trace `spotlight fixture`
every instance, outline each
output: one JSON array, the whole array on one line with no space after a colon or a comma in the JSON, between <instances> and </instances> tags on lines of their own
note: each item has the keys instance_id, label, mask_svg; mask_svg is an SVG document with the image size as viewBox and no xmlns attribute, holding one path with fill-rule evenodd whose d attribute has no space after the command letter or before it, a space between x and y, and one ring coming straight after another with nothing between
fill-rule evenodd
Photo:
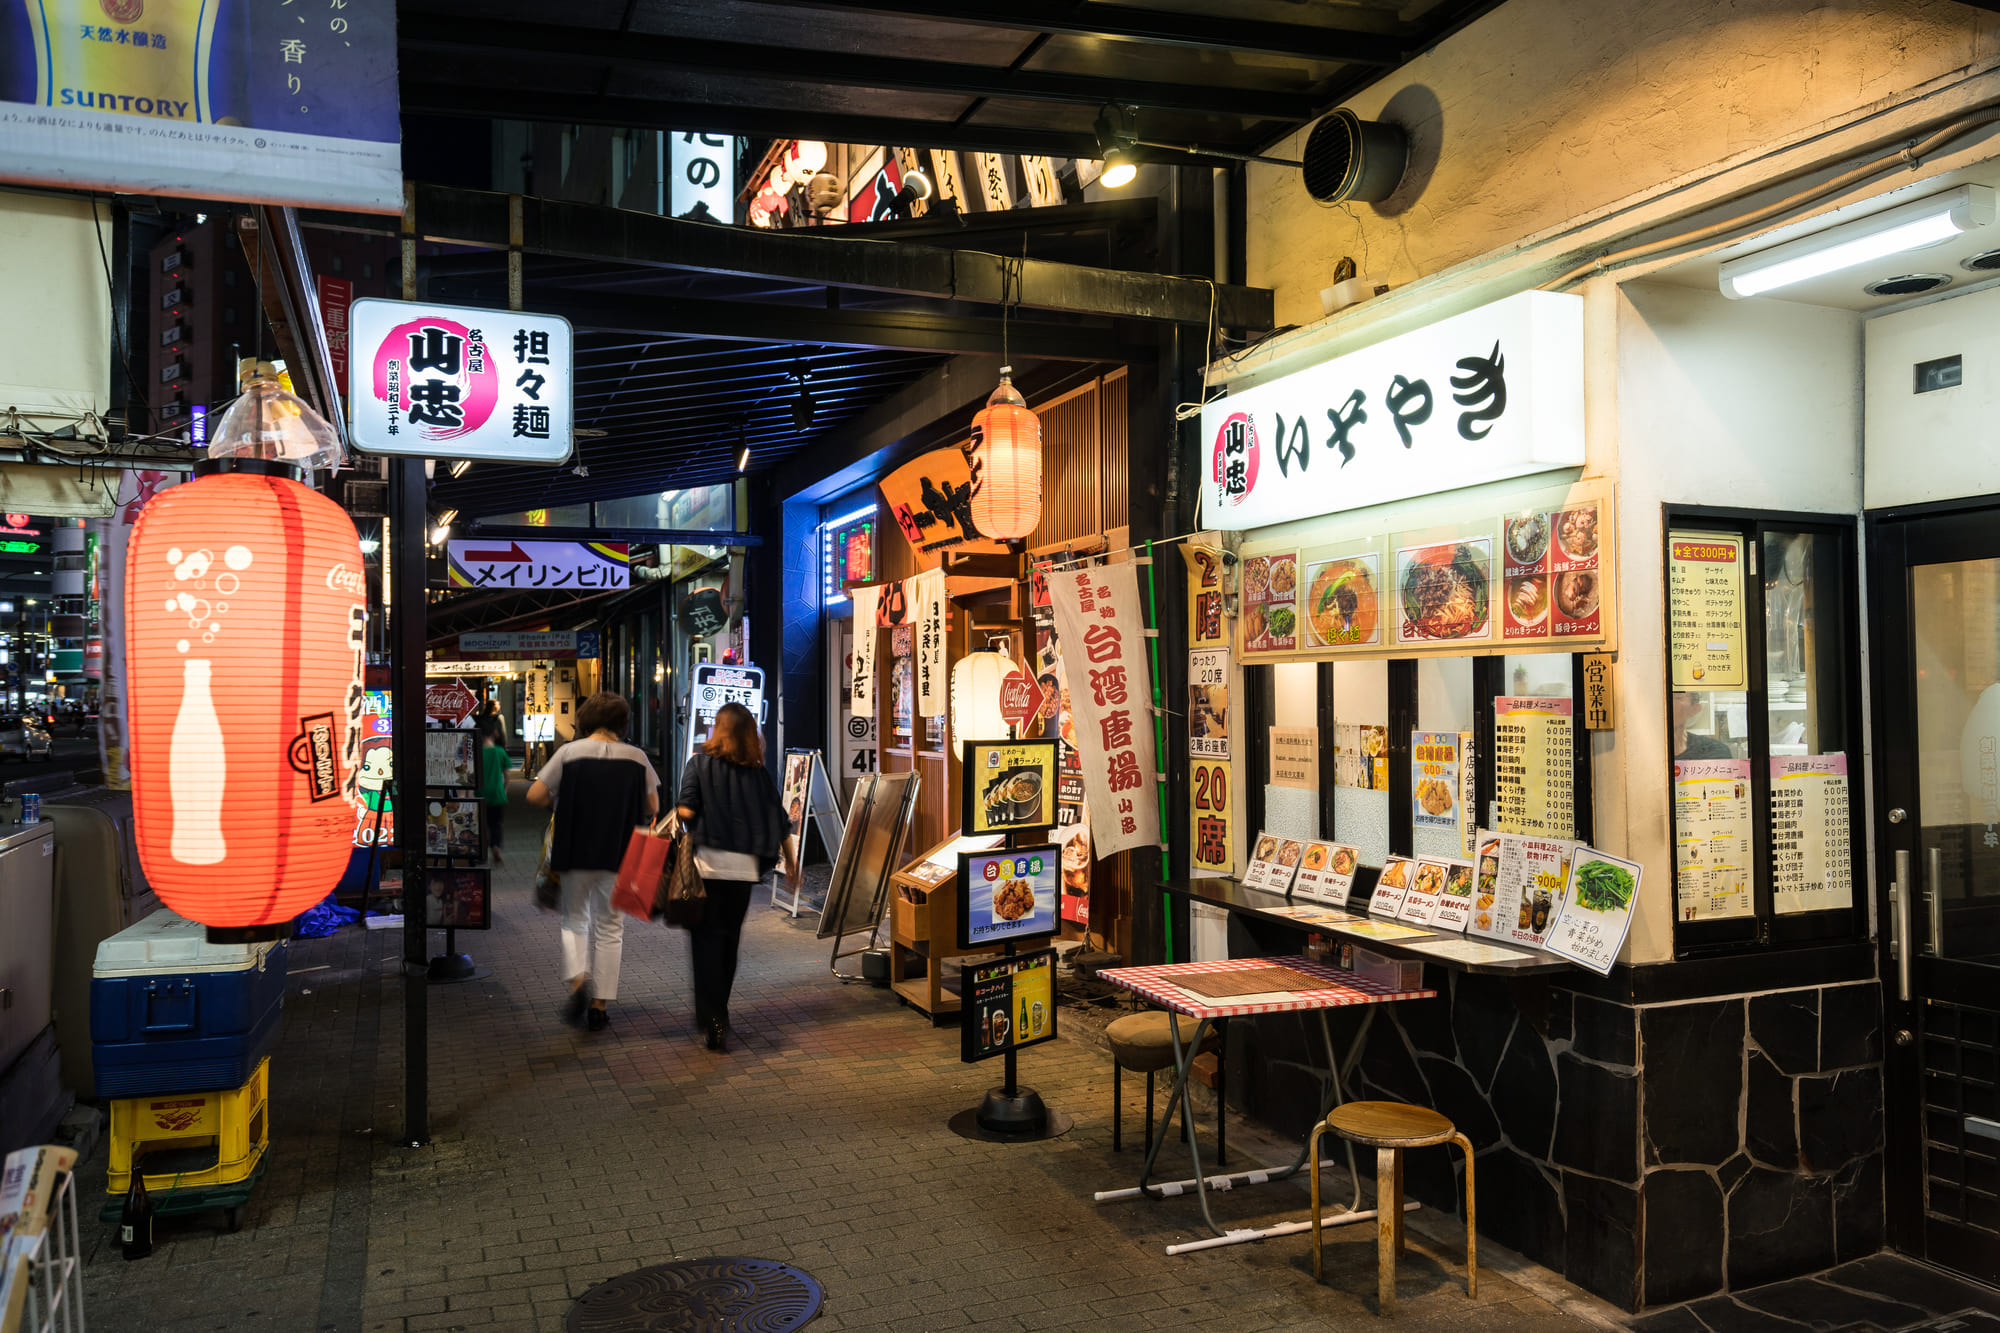
<instances>
[{"instance_id":1,"label":"spotlight fixture","mask_svg":"<svg viewBox=\"0 0 2000 1333\"><path fill-rule=\"evenodd\" d=\"M1990 186L1966 185L1944 193L1841 224L1722 264L1718 275L1722 294L1733 299L1758 295L1895 254L1925 248L1996 220L1996 194Z\"/></svg>"},{"instance_id":2,"label":"spotlight fixture","mask_svg":"<svg viewBox=\"0 0 2000 1333\"><path fill-rule=\"evenodd\" d=\"M1137 176L1137 166L1131 159L1127 149L1115 147L1105 151L1103 157L1103 169L1099 178L1100 183L1108 189L1117 189L1129 185Z\"/></svg>"},{"instance_id":3,"label":"spotlight fixture","mask_svg":"<svg viewBox=\"0 0 2000 1333\"><path fill-rule=\"evenodd\" d=\"M745 424L740 418L737 424L738 448L736 464L736 469L739 474L747 472L750 455L750 447L747 442Z\"/></svg>"},{"instance_id":4,"label":"spotlight fixture","mask_svg":"<svg viewBox=\"0 0 2000 1333\"><path fill-rule=\"evenodd\" d=\"M436 521L439 526L449 528L458 516L459 512L455 507L441 512L437 517Z\"/></svg>"},{"instance_id":5,"label":"spotlight fixture","mask_svg":"<svg viewBox=\"0 0 2000 1333\"><path fill-rule=\"evenodd\" d=\"M449 538L450 529L448 525L441 524L433 529L430 538L430 546L443 546Z\"/></svg>"},{"instance_id":6,"label":"spotlight fixture","mask_svg":"<svg viewBox=\"0 0 2000 1333\"><path fill-rule=\"evenodd\" d=\"M928 175L919 169L913 169L903 174L901 186L889 203L889 210L896 220L909 220L916 204L931 199L935 193L935 188Z\"/></svg>"},{"instance_id":7,"label":"spotlight fixture","mask_svg":"<svg viewBox=\"0 0 2000 1333\"><path fill-rule=\"evenodd\" d=\"M1200 144L1155 141L1138 137L1137 124L1138 106L1113 103L1103 107L1093 127L1103 168L1098 181L1107 188L1116 189L1130 184L1137 174L1137 159L1132 150L1136 147L1156 148L1193 157L1207 157L1301 168L1301 161L1239 152Z\"/></svg>"}]
</instances>

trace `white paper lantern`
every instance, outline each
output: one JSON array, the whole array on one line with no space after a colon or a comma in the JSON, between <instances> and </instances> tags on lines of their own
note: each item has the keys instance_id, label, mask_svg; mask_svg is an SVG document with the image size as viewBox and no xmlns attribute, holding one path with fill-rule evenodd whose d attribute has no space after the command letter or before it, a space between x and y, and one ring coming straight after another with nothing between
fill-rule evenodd
<instances>
[{"instance_id":1,"label":"white paper lantern","mask_svg":"<svg viewBox=\"0 0 2000 1333\"><path fill-rule=\"evenodd\" d=\"M1009 657L1000 651L987 650L968 653L952 668L950 701L953 747L960 754L966 742L1006 739L1010 733L1000 707L1001 683L1017 669Z\"/></svg>"}]
</instances>

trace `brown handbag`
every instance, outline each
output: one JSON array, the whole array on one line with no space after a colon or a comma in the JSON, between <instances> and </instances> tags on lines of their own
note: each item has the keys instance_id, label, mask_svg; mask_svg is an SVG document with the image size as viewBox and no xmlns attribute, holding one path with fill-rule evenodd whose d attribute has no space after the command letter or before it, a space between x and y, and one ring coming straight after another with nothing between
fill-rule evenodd
<instances>
[{"instance_id":1,"label":"brown handbag","mask_svg":"<svg viewBox=\"0 0 2000 1333\"><path fill-rule=\"evenodd\" d=\"M668 925L691 929L700 924L705 911L706 897L705 885L696 866L692 836L684 830L675 838L667 872L662 876L659 896L654 915Z\"/></svg>"}]
</instances>

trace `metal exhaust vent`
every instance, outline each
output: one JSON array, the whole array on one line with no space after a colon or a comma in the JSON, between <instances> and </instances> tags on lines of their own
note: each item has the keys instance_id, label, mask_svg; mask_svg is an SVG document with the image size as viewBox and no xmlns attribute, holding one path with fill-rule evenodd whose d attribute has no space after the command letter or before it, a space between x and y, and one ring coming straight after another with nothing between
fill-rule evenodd
<instances>
[{"instance_id":1,"label":"metal exhaust vent","mask_svg":"<svg viewBox=\"0 0 2000 1333\"><path fill-rule=\"evenodd\" d=\"M2000 271L2000 249L1991 249L1973 255L1961 261L1961 267L1969 272L1982 273Z\"/></svg>"},{"instance_id":2,"label":"metal exhaust vent","mask_svg":"<svg viewBox=\"0 0 2000 1333\"><path fill-rule=\"evenodd\" d=\"M1322 203L1379 202L1391 195L1400 181L1408 161L1408 140L1402 128L1389 123L1363 121L1343 107L1322 119L1311 129L1303 157L1302 172L1305 188L1312 197Z\"/></svg>"},{"instance_id":3,"label":"metal exhaust vent","mask_svg":"<svg viewBox=\"0 0 2000 1333\"><path fill-rule=\"evenodd\" d=\"M1870 295L1888 297L1910 296L1934 291L1950 284L1952 280L1950 276L1939 273L1916 273L1896 276L1864 284L1863 291Z\"/></svg>"}]
</instances>

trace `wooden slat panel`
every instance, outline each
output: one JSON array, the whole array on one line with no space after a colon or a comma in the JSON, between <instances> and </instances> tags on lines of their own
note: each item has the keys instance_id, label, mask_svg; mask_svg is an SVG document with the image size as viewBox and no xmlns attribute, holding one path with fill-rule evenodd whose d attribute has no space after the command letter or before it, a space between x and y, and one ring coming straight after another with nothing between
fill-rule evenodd
<instances>
[{"instance_id":1,"label":"wooden slat panel","mask_svg":"<svg viewBox=\"0 0 2000 1333\"><path fill-rule=\"evenodd\" d=\"M1097 388L1093 385L1045 405L1035 405L1043 426L1042 521L1028 540L1029 546L1048 545L1099 533L1100 432Z\"/></svg>"},{"instance_id":2,"label":"wooden slat panel","mask_svg":"<svg viewBox=\"0 0 2000 1333\"><path fill-rule=\"evenodd\" d=\"M1101 381L1098 396L1101 426L1102 518L1100 531L1130 525L1129 433L1128 418L1128 378L1122 371Z\"/></svg>"}]
</instances>

